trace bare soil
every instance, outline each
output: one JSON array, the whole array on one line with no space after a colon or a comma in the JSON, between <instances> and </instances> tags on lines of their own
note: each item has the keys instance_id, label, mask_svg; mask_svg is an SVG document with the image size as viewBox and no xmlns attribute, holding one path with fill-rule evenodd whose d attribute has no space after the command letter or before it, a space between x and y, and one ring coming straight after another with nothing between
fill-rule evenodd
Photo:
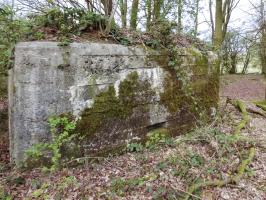
<instances>
[{"instance_id":1,"label":"bare soil","mask_svg":"<svg viewBox=\"0 0 266 200\"><path fill-rule=\"evenodd\" d=\"M262 75L251 74L247 75L226 75L221 77L220 92L220 96L221 98L228 97L232 99L251 100L260 100L265 99L266 95L266 78Z\"/></svg>"}]
</instances>

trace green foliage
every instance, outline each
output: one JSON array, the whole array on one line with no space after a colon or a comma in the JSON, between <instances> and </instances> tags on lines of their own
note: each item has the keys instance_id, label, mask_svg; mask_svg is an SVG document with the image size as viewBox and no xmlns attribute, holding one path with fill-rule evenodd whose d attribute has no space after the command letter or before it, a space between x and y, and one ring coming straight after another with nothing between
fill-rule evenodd
<instances>
[{"instance_id":1,"label":"green foliage","mask_svg":"<svg viewBox=\"0 0 266 200\"><path fill-rule=\"evenodd\" d=\"M50 186L46 183L45 183L41 185L40 188L34 190L30 195L32 198L41 199L48 199L47 190L49 187Z\"/></svg>"},{"instance_id":2,"label":"green foliage","mask_svg":"<svg viewBox=\"0 0 266 200\"><path fill-rule=\"evenodd\" d=\"M76 35L80 35L83 31L87 31L100 30L105 27L106 21L105 17L101 15L87 11L82 9L72 8L64 8L62 11L58 8L54 8L46 11L45 14L37 15L32 15L27 18L18 18L14 12L11 8L6 6L7 7L0 7L0 76L7 75L7 70L12 67L13 63L13 53L15 45L18 41L25 40L40 40L45 39L47 32L50 34L54 34L61 43L59 44L63 46L68 45L71 41L71 36ZM5 88L4 92L7 93ZM1 90L0 93L3 93Z\"/></svg>"},{"instance_id":3,"label":"green foliage","mask_svg":"<svg viewBox=\"0 0 266 200\"><path fill-rule=\"evenodd\" d=\"M49 121L51 136L52 137L50 142L40 143L35 144L30 148L26 151L27 157L27 162L39 163L37 162L39 162L44 164L46 163L43 163L43 159L48 158L49 161L48 161L51 166L48 170L52 171L57 169L60 167L60 163L62 158L62 148L68 146L66 145L78 136L72 132L75 130L76 124L74 120L69 120L69 118L65 117L53 117L48 120Z\"/></svg>"},{"instance_id":4,"label":"green foliage","mask_svg":"<svg viewBox=\"0 0 266 200\"><path fill-rule=\"evenodd\" d=\"M14 13L11 8L7 7L0 7L0 33L1 31L0 38L0 75L5 75L7 74L7 70L12 66L13 62L12 58L13 54L13 50L16 42L23 38L24 34L29 31L28 27L28 23L26 20L18 19L14 17Z\"/></svg>"},{"instance_id":5,"label":"green foliage","mask_svg":"<svg viewBox=\"0 0 266 200\"><path fill-rule=\"evenodd\" d=\"M234 150L235 146L235 144L241 145L245 145L245 143L250 143L251 145L253 141L246 137L233 134L226 134L215 128L203 127L195 130L188 134L184 137L178 140L176 140L177 145L178 145L185 142L192 143L192 144L197 143L207 144L213 146L219 155L221 156Z\"/></svg>"},{"instance_id":6,"label":"green foliage","mask_svg":"<svg viewBox=\"0 0 266 200\"><path fill-rule=\"evenodd\" d=\"M160 129L156 129L152 131L147 134L147 140L145 144L145 147L148 148L153 148L158 144L164 144L169 145L173 144L173 142L172 138L169 137L169 133L167 129L161 128Z\"/></svg>"},{"instance_id":7,"label":"green foliage","mask_svg":"<svg viewBox=\"0 0 266 200\"><path fill-rule=\"evenodd\" d=\"M152 35L153 39L149 41L151 42L145 43L147 44L151 43L152 47L158 48L159 46L159 44L164 46L167 47L172 43L170 35L173 33L173 29L176 27L176 23L165 19L161 19L151 24L150 31L149 31Z\"/></svg>"},{"instance_id":8,"label":"green foliage","mask_svg":"<svg viewBox=\"0 0 266 200\"><path fill-rule=\"evenodd\" d=\"M145 148L150 149L155 149L158 145L162 145L173 146L174 144L173 138L170 137L169 134L168 130L164 128L160 128L149 132L147 135L146 141L144 145L141 143L129 143L127 146L127 151L130 152L142 152Z\"/></svg>"},{"instance_id":9,"label":"green foliage","mask_svg":"<svg viewBox=\"0 0 266 200\"><path fill-rule=\"evenodd\" d=\"M88 30L90 31L95 30L99 30L105 27L106 21L105 17L101 15L91 12L86 11L85 9L75 8L65 8L62 10L58 8L54 8L49 10L44 14L40 15L32 16L32 20L33 30L43 31L41 28L49 28L53 30L58 33L60 41L61 39L62 41L65 37L69 38L73 35L80 35L83 31ZM35 31L32 32L34 38L36 38Z\"/></svg>"},{"instance_id":10,"label":"green foliage","mask_svg":"<svg viewBox=\"0 0 266 200\"><path fill-rule=\"evenodd\" d=\"M67 176L69 177L64 177L60 182L58 185L58 190L62 192L66 189L72 185L72 186L77 184L78 183L76 178L73 176Z\"/></svg>"},{"instance_id":11,"label":"green foliage","mask_svg":"<svg viewBox=\"0 0 266 200\"><path fill-rule=\"evenodd\" d=\"M138 143L131 143L127 145L127 151L130 152L140 152L144 150L144 146L142 144Z\"/></svg>"}]
</instances>

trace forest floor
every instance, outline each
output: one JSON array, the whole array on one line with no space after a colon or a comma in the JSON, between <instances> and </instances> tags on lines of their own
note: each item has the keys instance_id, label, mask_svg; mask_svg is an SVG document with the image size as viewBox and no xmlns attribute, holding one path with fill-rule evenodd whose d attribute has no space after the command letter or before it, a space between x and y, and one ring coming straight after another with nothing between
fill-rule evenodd
<instances>
[{"instance_id":1,"label":"forest floor","mask_svg":"<svg viewBox=\"0 0 266 200\"><path fill-rule=\"evenodd\" d=\"M188 199L189 194L191 199L216 200L266 200L266 120L265 116L248 112L249 119L246 126L242 129L239 137L234 137L233 132L244 117L237 108L228 102L228 98L241 100L247 105L251 105L253 100L261 100L265 98L265 79L258 75L229 75L221 78L220 106L221 110L218 115L210 125L197 129L193 132L178 137L168 141L160 141L156 145L146 148L140 145L135 147L135 151L105 158L98 157L90 160L84 164L77 167L63 169L56 172L45 174L39 169L23 172L15 170L0 168L0 200L2 194L6 199L9 195L16 199L146 199ZM189 188L193 185L211 180L228 180L237 173L238 167L247 157L247 152L250 146L255 147L255 156L244 172L239 182L229 182L224 186L218 184L214 186L202 187L197 191L190 192Z\"/></svg>"}]
</instances>

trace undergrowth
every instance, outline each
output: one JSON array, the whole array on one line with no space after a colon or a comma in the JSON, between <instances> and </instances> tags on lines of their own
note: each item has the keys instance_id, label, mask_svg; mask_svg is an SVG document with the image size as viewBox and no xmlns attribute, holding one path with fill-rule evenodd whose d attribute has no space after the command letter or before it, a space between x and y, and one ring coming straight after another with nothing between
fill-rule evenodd
<instances>
[{"instance_id":1,"label":"undergrowth","mask_svg":"<svg viewBox=\"0 0 266 200\"><path fill-rule=\"evenodd\" d=\"M101 31L105 28L106 24L106 18L101 15L81 9L71 8L66 8L62 10L58 8L52 8L54 9L47 10L44 14L31 16L31 20L32 32L29 32L28 37L30 39L36 39L40 40L45 38L45 34L49 34L56 35L58 40L62 42L70 39L73 35L79 36L82 32L89 31L87 32L96 31Z\"/></svg>"},{"instance_id":2,"label":"undergrowth","mask_svg":"<svg viewBox=\"0 0 266 200\"><path fill-rule=\"evenodd\" d=\"M146 175L139 177L135 177L131 179L118 178L114 178L111 185L110 191L118 196L124 196L126 192L133 190L145 189L146 191L150 190L149 185L154 182L165 179L163 174L170 174L172 176L177 178L187 186L187 191L179 190L170 186L169 186L168 190L160 188L159 185L156 191L152 190L150 192L153 196L156 192L166 199L193 199L198 197L203 189L207 187L221 187L229 183L236 184L242 179L245 174L250 175L254 174L248 166L254 157L255 153L255 147L258 143L253 139L239 134L239 125L237 125L233 133L224 133L218 128L211 126L207 126L199 128L185 135L180 136L172 142L175 144L170 147L174 149L175 153L170 155L163 159L159 159L152 169L148 170ZM163 144L165 144L165 140L160 144L161 139L156 140L156 146ZM144 178L152 174L153 180L147 180ZM141 152L149 146L142 145ZM140 156L144 163L150 160L145 161L144 157ZM158 191L162 189L163 193Z\"/></svg>"},{"instance_id":3,"label":"undergrowth","mask_svg":"<svg viewBox=\"0 0 266 200\"><path fill-rule=\"evenodd\" d=\"M67 117L51 117L49 120L50 131L51 135L51 140L48 142L43 142L34 144L33 146L26 150L27 158L25 164L26 167L31 167L35 165L44 165L44 171L55 171L61 167L61 163L63 159L63 152L64 148L68 148L67 145L69 145L74 139L78 137L78 134L72 132L76 126L76 121L72 120Z\"/></svg>"}]
</instances>

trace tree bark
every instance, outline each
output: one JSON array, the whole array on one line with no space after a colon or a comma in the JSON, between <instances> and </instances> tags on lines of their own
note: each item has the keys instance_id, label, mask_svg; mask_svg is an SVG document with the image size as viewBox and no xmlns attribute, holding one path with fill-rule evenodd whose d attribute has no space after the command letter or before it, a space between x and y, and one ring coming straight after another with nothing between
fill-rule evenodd
<instances>
[{"instance_id":1,"label":"tree bark","mask_svg":"<svg viewBox=\"0 0 266 200\"><path fill-rule=\"evenodd\" d=\"M112 10L108 20L107 25L105 31L105 33L109 34L110 31L112 26L112 23L114 23L114 16L116 11L119 4L119 1L117 1L119 0L115 1L114 6L112 6Z\"/></svg>"},{"instance_id":2,"label":"tree bark","mask_svg":"<svg viewBox=\"0 0 266 200\"><path fill-rule=\"evenodd\" d=\"M149 31L150 30L151 20L151 14L152 16L151 7L151 1L153 0L147 0L146 3L147 13L147 17L146 30Z\"/></svg>"},{"instance_id":3,"label":"tree bark","mask_svg":"<svg viewBox=\"0 0 266 200\"><path fill-rule=\"evenodd\" d=\"M250 62L250 58L251 54L249 49L246 54L243 68L242 73L243 74L245 74L247 71L248 66Z\"/></svg>"},{"instance_id":4,"label":"tree bark","mask_svg":"<svg viewBox=\"0 0 266 200\"><path fill-rule=\"evenodd\" d=\"M120 0L120 6L121 16L122 28L126 28L127 26L127 0Z\"/></svg>"},{"instance_id":5,"label":"tree bark","mask_svg":"<svg viewBox=\"0 0 266 200\"><path fill-rule=\"evenodd\" d=\"M102 5L103 3L104 11L106 16L110 16L112 12L113 6L113 0L101 0Z\"/></svg>"},{"instance_id":6,"label":"tree bark","mask_svg":"<svg viewBox=\"0 0 266 200\"><path fill-rule=\"evenodd\" d=\"M178 20L177 29L179 30L177 30L179 34L182 33L183 28L182 25L182 18L183 4L183 0L178 0Z\"/></svg>"},{"instance_id":7,"label":"tree bark","mask_svg":"<svg viewBox=\"0 0 266 200\"><path fill-rule=\"evenodd\" d=\"M154 15L154 20L155 22L159 20L160 16L160 12L162 4L162 0L154 0L154 13L153 11Z\"/></svg>"},{"instance_id":8,"label":"tree bark","mask_svg":"<svg viewBox=\"0 0 266 200\"><path fill-rule=\"evenodd\" d=\"M137 24L138 14L138 10L139 0L133 0L132 4L131 15L130 23L130 27L132 30L136 30Z\"/></svg>"},{"instance_id":9,"label":"tree bark","mask_svg":"<svg viewBox=\"0 0 266 200\"><path fill-rule=\"evenodd\" d=\"M261 43L261 51L260 49L261 57L262 72L265 76L266 74L266 34L264 29L262 36Z\"/></svg>"},{"instance_id":10,"label":"tree bark","mask_svg":"<svg viewBox=\"0 0 266 200\"><path fill-rule=\"evenodd\" d=\"M232 74L236 74L237 72L237 54L233 53L232 53L230 57L231 57L231 68L229 73Z\"/></svg>"},{"instance_id":11,"label":"tree bark","mask_svg":"<svg viewBox=\"0 0 266 200\"><path fill-rule=\"evenodd\" d=\"M215 27L213 18L212 5L212 0L209 0L209 6L210 18L211 26L212 34L211 38L213 43L214 43L214 37Z\"/></svg>"},{"instance_id":12,"label":"tree bark","mask_svg":"<svg viewBox=\"0 0 266 200\"><path fill-rule=\"evenodd\" d=\"M266 17L264 13L265 11L264 5L264 1L262 0L261 1L261 11L260 9L261 15L261 20L262 18L261 25L261 43L260 48L261 60L262 70L262 74L266 75L266 19L265 19Z\"/></svg>"},{"instance_id":13,"label":"tree bark","mask_svg":"<svg viewBox=\"0 0 266 200\"><path fill-rule=\"evenodd\" d=\"M222 44L223 40L222 35L223 37L223 12L222 7L223 9L223 4L222 0L216 0L216 8L215 19L215 23L214 40L214 46L215 50L219 50Z\"/></svg>"},{"instance_id":14,"label":"tree bark","mask_svg":"<svg viewBox=\"0 0 266 200\"><path fill-rule=\"evenodd\" d=\"M201 0L196 0L196 6L195 10L196 8L195 12L196 10L195 14L194 27L195 27L194 32L194 37L196 37L198 33L198 21L199 7L199 1Z\"/></svg>"}]
</instances>

